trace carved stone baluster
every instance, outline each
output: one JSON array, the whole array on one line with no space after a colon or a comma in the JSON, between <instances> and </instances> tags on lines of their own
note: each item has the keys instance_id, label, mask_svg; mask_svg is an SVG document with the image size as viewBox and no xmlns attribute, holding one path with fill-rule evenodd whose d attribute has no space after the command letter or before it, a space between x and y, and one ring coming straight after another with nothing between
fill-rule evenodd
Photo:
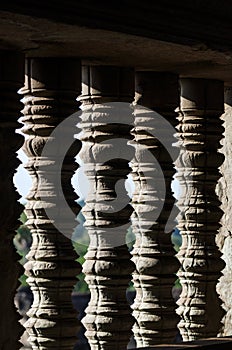
<instances>
[{"instance_id":1,"label":"carved stone baluster","mask_svg":"<svg viewBox=\"0 0 232 350\"><path fill-rule=\"evenodd\" d=\"M220 227L219 223L222 215L218 198L215 192L215 188L220 177L219 167L223 161L223 155L218 152L223 132L222 122L220 117L223 112L223 82L215 80L193 79L181 79L181 98L178 129L179 137L180 156L177 162L179 182L186 188L179 202L181 212L179 216L179 227L182 237L182 246L178 254L181 265L178 275L182 286L182 292L178 304L178 313L181 317L179 328L184 341L205 337L216 336L220 327L220 323L223 313L220 300L216 291L216 286L224 265L220 257L221 255L215 243L215 237Z\"/></svg>"},{"instance_id":2,"label":"carved stone baluster","mask_svg":"<svg viewBox=\"0 0 232 350\"><path fill-rule=\"evenodd\" d=\"M13 177L16 170L20 163L16 153L23 143L23 137L14 131L20 127L18 120L21 105L16 91L22 86L24 77L24 57L20 53L1 51L0 54L0 162L1 166L0 181L0 217L1 221L0 232L0 273L2 282L0 290L0 348L6 350L18 349L22 346L19 342L20 337L23 332L23 328L18 322L20 317L16 310L14 303L14 297L19 284L18 279L23 271L18 261L20 258L16 252L13 243L13 239L16 233L15 231L20 224L19 217L24 208L18 201L20 197L15 188L13 182Z\"/></svg>"},{"instance_id":3,"label":"carved stone baluster","mask_svg":"<svg viewBox=\"0 0 232 350\"><path fill-rule=\"evenodd\" d=\"M133 177L136 187L132 202L135 211L132 222L136 240L132 255L136 266L136 270L133 275L133 279L136 292L136 296L133 307L136 321L133 329L137 347L151 346L159 343L173 342L177 331L177 325L178 319L175 313L175 304L172 294L172 290L179 265L171 240L172 231L175 226L174 218L177 212L174 208L175 199L172 194L171 183L175 172L172 156L168 153L173 150L173 146L175 129L174 128L176 117L175 108L179 105L178 76L168 73L146 72L137 72L135 89L136 93L134 116L135 120L135 126L132 132L134 136L135 158L132 163ZM161 120L166 120L168 124L163 124ZM167 233L165 228L168 223L169 227ZM156 160L162 170L159 171ZM164 181L164 186L162 189L162 181Z\"/></svg>"},{"instance_id":4,"label":"carved stone baluster","mask_svg":"<svg viewBox=\"0 0 232 350\"><path fill-rule=\"evenodd\" d=\"M76 340L76 335L78 328L78 324L71 300L71 293L76 280L76 276L80 271L80 265L74 260L78 257L74 251L71 240L65 236L66 232L59 232L57 225L45 210L56 210L58 200L63 194L58 191L57 183L62 182L64 195L76 216L81 208L75 202L76 196L71 186L71 178L77 167L74 158L80 149L80 141L76 140L66 154L65 159L61 159L63 142L52 138L51 134L58 124L77 110L76 98L80 90L80 61L73 59L51 58L27 59L25 87L19 92L24 95L23 101L25 105L23 112L24 116L22 120L25 124L23 131L27 136L24 147L29 160L26 166L33 180L33 186L27 198L26 212L28 220L27 224L31 231L33 239L32 247L27 257L28 261L25 266L28 282L33 292L34 302L28 314L29 318L25 326L28 331L33 349L61 349L72 350ZM75 222L64 223L64 227L71 232L77 223ZM42 154L43 148L47 142L51 143L50 153ZM59 162L63 162L61 174L57 171ZM66 220L60 208L60 219ZM63 141L67 136L65 127ZM75 122L73 126L73 136L75 132Z\"/></svg>"},{"instance_id":5,"label":"carved stone baluster","mask_svg":"<svg viewBox=\"0 0 232 350\"><path fill-rule=\"evenodd\" d=\"M127 159L128 155L133 158L133 148L127 145L130 134L132 119L132 110L127 104L120 107L111 102L132 102L134 93L134 71L129 68L94 66L85 66L82 73L83 85L82 95L79 99L82 103L82 114L81 121L83 147L80 155L85 163L85 171L92 187L86 200L86 204L83 210L90 239L90 244L83 268L91 293L91 299L86 311L86 317L82 320L87 330L86 334L92 350L120 350L125 349L130 337L133 320L126 298L126 292L133 267L125 240L126 233L129 223L132 208L128 203L128 197L124 188L124 182L130 170ZM116 147L113 142L115 138L120 138L120 143ZM119 205L119 210L113 205L114 199ZM120 181L119 187L115 184ZM105 103L109 103L106 107Z\"/></svg>"},{"instance_id":6,"label":"carved stone baluster","mask_svg":"<svg viewBox=\"0 0 232 350\"><path fill-rule=\"evenodd\" d=\"M224 212L221 223L222 225L216 238L220 250L223 254L222 258L225 262L225 268L223 271L223 275L220 279L220 283L218 285L218 291L223 302L223 308L225 309L226 313L223 319L223 327L220 333L223 336L232 336L232 292L232 249L232 223L231 219L232 215L232 163L231 165L232 154L232 87L226 87L225 92L225 112L222 117L225 129L225 137L223 140L223 145L221 150L225 157L225 160L220 169L222 176L219 182L217 189L218 196L222 203L221 207Z\"/></svg>"}]
</instances>

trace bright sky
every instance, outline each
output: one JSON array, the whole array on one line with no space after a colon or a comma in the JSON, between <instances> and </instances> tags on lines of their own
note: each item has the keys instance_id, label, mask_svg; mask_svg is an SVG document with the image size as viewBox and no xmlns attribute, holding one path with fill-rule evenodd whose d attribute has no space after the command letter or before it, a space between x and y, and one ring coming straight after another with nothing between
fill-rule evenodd
<instances>
[{"instance_id":1,"label":"bright sky","mask_svg":"<svg viewBox=\"0 0 232 350\"><path fill-rule=\"evenodd\" d=\"M14 182L20 195L22 196L21 202L25 204L25 198L29 191L31 186L32 186L32 182L30 177L27 171L23 166L27 161L27 157L21 149L18 153L18 156L22 163L19 167L17 172L14 177ZM75 174L72 179L72 184L79 197L82 199L86 197L88 193L89 185L86 175L84 173L83 167L80 167ZM126 182L126 188L130 196L133 193L134 185L130 175L128 180ZM177 180L173 180L172 187L175 195L178 199L180 190ZM77 160L80 165L82 163L79 156Z\"/></svg>"},{"instance_id":2,"label":"bright sky","mask_svg":"<svg viewBox=\"0 0 232 350\"><path fill-rule=\"evenodd\" d=\"M17 172L14 176L14 183L16 187L18 192L22 197L21 202L25 203L25 198L28 193L31 186L32 186L32 182L30 176L27 171L23 166L27 161L27 157L26 156L22 150L18 151L18 157L21 161L24 164L20 164L19 168L18 168Z\"/></svg>"},{"instance_id":3,"label":"bright sky","mask_svg":"<svg viewBox=\"0 0 232 350\"><path fill-rule=\"evenodd\" d=\"M25 198L29 191L31 186L32 186L32 181L30 176L26 169L25 170L23 164L27 164L27 157L23 151L19 149L18 153L18 157L21 161L22 163L19 167L14 177L14 182L19 193L22 197L21 202L25 204ZM73 186L77 192L80 198L86 198L88 191L89 186L87 178L85 174L84 175L83 167L80 167L75 174L72 179L72 184ZM80 158L79 157L78 161L79 165L81 162Z\"/></svg>"},{"instance_id":4,"label":"bright sky","mask_svg":"<svg viewBox=\"0 0 232 350\"><path fill-rule=\"evenodd\" d=\"M22 197L21 202L25 204L25 198L29 191L32 185L32 181L27 171L22 164L27 164L27 157L23 151L19 149L18 153L18 157L22 163L19 167L14 177L14 182L16 186L17 190ZM72 179L72 184L79 197L82 199L86 198L89 188L89 183L82 166L76 171L76 172ZM130 179L126 181L126 188L130 196L132 194L134 187L133 183L130 175ZM77 156L77 161L80 166L82 163L81 159Z\"/></svg>"}]
</instances>

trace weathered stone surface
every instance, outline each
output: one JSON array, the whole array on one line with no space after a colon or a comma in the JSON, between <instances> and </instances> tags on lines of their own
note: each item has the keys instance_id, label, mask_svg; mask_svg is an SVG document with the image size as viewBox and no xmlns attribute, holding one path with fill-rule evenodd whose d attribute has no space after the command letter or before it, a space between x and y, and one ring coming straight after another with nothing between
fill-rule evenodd
<instances>
[{"instance_id":1,"label":"weathered stone surface","mask_svg":"<svg viewBox=\"0 0 232 350\"><path fill-rule=\"evenodd\" d=\"M231 218L232 214L232 169L231 165L232 153L232 124L231 120L232 116L232 88L227 88L225 91L225 112L222 117L225 129L224 138L222 141L222 147L221 152L225 155L225 160L220 169L222 176L217 187L217 192L222 204L221 208L224 212L224 214L221 221L222 225L217 236L217 243L222 253L222 257L226 265L217 288L223 302L223 306L226 312L226 313L223 319L223 326L220 334L224 336L232 335L232 262L232 222Z\"/></svg>"},{"instance_id":2,"label":"weathered stone surface","mask_svg":"<svg viewBox=\"0 0 232 350\"><path fill-rule=\"evenodd\" d=\"M16 153L23 143L23 136L15 132L20 126L17 120L19 116L20 106L19 96L17 94L17 90L23 85L24 63L24 55L14 52L7 52L1 51L0 54L0 165L1 167L0 176L0 274L2 283L0 290L0 349L9 350L20 348L19 340L23 330L19 323L20 316L16 311L14 304L14 298L17 286L19 285L18 279L23 271L18 261L19 257L15 250L13 243L13 239L16 233L15 231L20 224L19 217L24 208L18 201L20 197L15 188L13 182L13 177L16 170L20 163Z\"/></svg>"},{"instance_id":3,"label":"weathered stone surface","mask_svg":"<svg viewBox=\"0 0 232 350\"><path fill-rule=\"evenodd\" d=\"M133 274L133 280L136 292L136 296L133 306L133 316L137 319L133 329L137 347L150 346L160 343L173 342L177 331L178 318L175 312L175 303L172 296L172 290L175 281L179 263L175 257L176 253L171 242L172 231L175 226L174 220L177 212L174 208L175 199L172 194L171 183L175 171L172 157L169 151L173 152L173 148L175 129L171 126L176 124L176 115L175 110L179 103L178 78L175 74L150 72L136 72L136 98L134 104L134 128L132 132L134 137L133 144L135 148L135 157L132 161L133 179L136 185L132 201L134 212L132 219L133 231L136 237L136 241L132 253L136 269Z\"/></svg>"},{"instance_id":4,"label":"weathered stone surface","mask_svg":"<svg viewBox=\"0 0 232 350\"><path fill-rule=\"evenodd\" d=\"M80 271L80 265L74 260L78 257L74 251L71 240L58 230L51 218L45 210L52 209L56 210L57 201L62 195L57 188L57 182L61 181L63 193L76 216L81 208L75 202L76 197L71 185L71 178L77 167L74 158L80 149L80 141L76 140L68 151L65 158L61 160L62 148L62 142L51 148L50 153L45 156L41 153L47 141L52 144L54 140L51 134L58 124L77 110L76 98L80 88L80 61L73 59L53 59L45 58L43 59L27 59L25 86L19 92L24 95L23 100L25 106L22 112L25 116L21 119L25 124L23 131L27 136L24 147L29 160L26 166L33 180L32 188L27 198L26 212L28 220L27 224L31 231L33 239L32 245L27 257L28 261L25 265L27 280L33 292L34 301L28 314L29 318L25 325L28 332L33 349L39 350L52 349L60 349L69 350L73 349L76 339L78 324L71 300L71 293L76 280L76 276ZM68 230L74 228L77 223L75 222L64 223ZM61 173L57 172L59 161L63 162ZM65 220L61 207L60 212L60 220ZM64 139L66 131L64 129Z\"/></svg>"},{"instance_id":5,"label":"weathered stone surface","mask_svg":"<svg viewBox=\"0 0 232 350\"><path fill-rule=\"evenodd\" d=\"M215 188L220 177L219 167L222 163L224 158L222 154L218 152L223 131L222 122L220 117L224 109L223 82L215 80L193 79L181 79L181 98L178 130L180 155L176 163L178 170L178 178L183 189L179 203L180 213L178 220L178 226L182 235L182 245L178 255L181 265L178 275L182 286L182 292L178 301L178 313L181 317L179 328L184 341L207 337L216 336L221 326L221 321L223 314L219 297L216 291L216 286L224 265L220 252L215 242L215 238L221 225L220 220L222 215L221 204L215 192Z\"/></svg>"},{"instance_id":6,"label":"weathered stone surface","mask_svg":"<svg viewBox=\"0 0 232 350\"><path fill-rule=\"evenodd\" d=\"M144 69L175 72L185 76L220 79L232 83L232 67L231 63L232 51L232 34L231 5L229 0L197 0L191 1L179 0L175 3L171 0L159 0L153 1L127 0L123 2L108 3L104 1L98 3L94 0L78 1L70 0L66 2L54 0L44 1L33 0L33 7L30 0L10 1L0 3L0 30L1 48L15 47L26 52L27 57L81 57L85 59L85 64L132 66L140 70ZM124 10L126 5L129 10Z\"/></svg>"},{"instance_id":7,"label":"weathered stone surface","mask_svg":"<svg viewBox=\"0 0 232 350\"><path fill-rule=\"evenodd\" d=\"M127 145L132 125L132 109L128 107L134 96L134 69L108 66L84 66L82 72L82 95L78 98L82 103L82 120L79 126L82 130L81 138L83 145L80 155L84 162L85 172L90 182L90 189L83 212L86 220L85 226L87 227L90 238L90 243L83 268L91 293L91 299L87 308L83 323L87 330L85 334L88 339L92 350L125 350L129 341L133 319L126 298L126 292L133 268L125 239L132 209L128 202L128 197L125 189L124 182L130 170L128 162L133 156L133 148ZM115 102L128 102L118 109ZM120 143L115 148L114 140L120 138ZM127 153L131 158L124 158ZM119 204L120 210L114 205Z\"/></svg>"}]
</instances>

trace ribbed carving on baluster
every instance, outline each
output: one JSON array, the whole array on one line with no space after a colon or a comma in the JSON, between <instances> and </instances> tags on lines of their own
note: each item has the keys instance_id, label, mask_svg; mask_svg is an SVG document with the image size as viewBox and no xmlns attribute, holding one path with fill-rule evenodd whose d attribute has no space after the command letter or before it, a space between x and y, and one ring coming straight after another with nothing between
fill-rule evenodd
<instances>
[{"instance_id":1,"label":"ribbed carving on baluster","mask_svg":"<svg viewBox=\"0 0 232 350\"><path fill-rule=\"evenodd\" d=\"M23 85L24 71L24 59L23 55L13 52L5 52L1 51L0 54L0 163L1 167L0 178L0 217L1 221L0 232L0 271L2 283L0 290L0 348L6 350L18 349L23 345L20 345L19 340L23 332L23 328L18 322L20 318L16 310L14 303L14 298L16 289L19 285L18 279L22 273L22 268L18 261L20 258L16 252L13 243L13 239L16 233L15 231L20 224L19 217L24 208L18 201L20 197L15 188L13 181L13 177L16 170L20 163L16 153L23 144L23 137L19 134L14 132L21 126L17 120L19 116L20 109L21 107L17 90Z\"/></svg>"},{"instance_id":2,"label":"ribbed carving on baluster","mask_svg":"<svg viewBox=\"0 0 232 350\"><path fill-rule=\"evenodd\" d=\"M132 253L134 262L137 270L133 273L133 280L136 292L136 296L133 306L133 315L136 320L133 329L135 339L138 347L150 346L160 343L173 342L177 331L177 325L178 319L175 313L175 303L172 296L172 290L179 265L171 239L172 230L176 226L174 221L177 211L174 206L175 200L172 193L171 184L175 171L172 157L169 151L175 155L173 147L175 130L174 128L176 117L175 109L178 104L178 78L175 74L150 72L136 72L136 96L134 106L134 122L135 126L132 132L134 137L135 157L132 163L133 177L135 188L132 201L134 210L132 222L136 240ZM167 120L166 124L161 121Z\"/></svg>"},{"instance_id":3,"label":"ribbed carving on baluster","mask_svg":"<svg viewBox=\"0 0 232 350\"><path fill-rule=\"evenodd\" d=\"M217 193L222 203L221 207L224 212L224 214L221 221L222 227L220 227L219 233L216 237L216 241L222 254L222 257L225 262L225 266L219 283L216 287L223 302L223 307L225 310L225 315L222 322L223 326L220 332L220 336L230 336L232 333L232 293L231 295L232 287L232 253L231 255L232 247L232 222L231 218L232 212L232 166L231 162L232 156L232 125L231 121L232 117L232 87L225 87L225 112L222 117L225 129L224 138L222 141L222 147L221 152L225 155L225 160L220 168L222 174L217 187Z\"/></svg>"},{"instance_id":4,"label":"ribbed carving on baluster","mask_svg":"<svg viewBox=\"0 0 232 350\"><path fill-rule=\"evenodd\" d=\"M86 328L86 335L92 350L98 349L105 350L125 349L130 338L133 321L130 310L126 300L126 292L133 267L127 247L125 243L125 238L132 210L125 190L124 181L118 180L125 180L130 170L128 163L128 156L133 158L133 148L127 145L130 133L132 118L132 110L127 103L120 109L117 105L112 105L111 102L131 102L134 94L134 74L132 69L107 66L90 67L84 66L82 73L83 87L80 99L82 103L82 110L81 123L83 148L80 155L84 162L85 170L91 186L83 211L86 221L86 225L90 238L90 243L83 268L91 293L91 299L86 311L86 315L82 322ZM117 148L112 141L120 137L120 142ZM117 205L113 204L116 199ZM109 103L106 107L105 103Z\"/></svg>"},{"instance_id":5,"label":"ribbed carving on baluster","mask_svg":"<svg viewBox=\"0 0 232 350\"><path fill-rule=\"evenodd\" d=\"M222 122L220 117L223 112L223 83L215 80L193 79L181 79L181 98L178 130L180 153L177 163L179 181L184 190L179 202L180 213L179 218L179 227L182 237L182 246L178 254L181 265L178 275L182 286L182 292L178 304L178 313L181 317L179 328L184 341L205 337L216 336L220 327L220 323L223 313L220 300L216 291L216 285L224 265L220 257L221 255L215 243L215 237L220 227L219 223L222 215L218 198L215 193L215 188L220 177L219 168L223 161L223 155L218 152L223 132Z\"/></svg>"},{"instance_id":6,"label":"ribbed carving on baluster","mask_svg":"<svg viewBox=\"0 0 232 350\"><path fill-rule=\"evenodd\" d=\"M31 230L33 241L31 249L27 257L28 261L25 266L28 282L33 292L34 302L28 313L29 319L25 325L28 332L33 349L61 349L72 350L76 340L76 334L78 330L78 324L71 300L71 293L76 280L76 276L80 271L80 267L76 260L77 256L73 249L71 240L64 235L73 230L77 222L67 222L61 207L59 216L61 221L64 220L65 232L59 232L57 224L49 215L49 210L56 209L59 199L63 195L58 189L57 183L61 180L64 195L73 212L77 215L81 207L75 203L77 197L71 186L71 178L77 167L74 158L80 149L80 141L76 140L66 154L66 158L62 159L62 141L54 139L51 135L57 125L76 111L78 106L75 100L80 90L80 62L74 59L43 58L27 60L25 86L19 92L24 95L23 100L25 106L22 112L25 116L21 119L25 124L23 131L27 136L24 147L29 160L26 166L33 180L33 186L27 198L26 212L28 220L27 225ZM46 142L52 144L45 156L42 152ZM71 134L67 127L63 131L64 140ZM60 175L59 171L60 161L63 167ZM73 135L75 129L73 124Z\"/></svg>"}]
</instances>

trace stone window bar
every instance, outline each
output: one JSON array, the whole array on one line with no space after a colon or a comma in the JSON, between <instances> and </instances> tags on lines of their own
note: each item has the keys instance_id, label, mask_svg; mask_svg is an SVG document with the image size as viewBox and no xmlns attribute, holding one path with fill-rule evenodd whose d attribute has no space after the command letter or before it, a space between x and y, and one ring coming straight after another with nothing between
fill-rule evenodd
<instances>
[{"instance_id":1,"label":"stone window bar","mask_svg":"<svg viewBox=\"0 0 232 350\"><path fill-rule=\"evenodd\" d=\"M136 69L127 65L106 65L82 62L79 57L25 57L20 52L4 50L0 51L1 156L1 245L0 272L4 281L1 288L0 309L0 349L9 350L21 349L20 340L24 328L19 323L20 317L14 305L14 295L19 284L18 279L23 272L13 245L14 234L20 223L18 219L23 209L12 180L19 164L16 153L22 146L28 157L27 169L33 181L26 205L27 225L31 231L33 240L24 268L34 299L24 326L29 334L29 341L33 350L70 350L74 348L81 325L71 301L72 289L82 268L90 290L91 298L82 321L91 350L119 350L126 349L132 336L138 349L167 348L175 349L197 347L204 349L215 343L226 347L232 340L221 337L231 335L230 321L231 307L225 285L231 274L231 260L228 254L230 204L230 147L229 118L231 114L231 89L227 88L224 102L224 82L219 79L180 77L174 72ZM71 185L71 179L78 167L74 157L79 154L84 164L84 169L90 183L90 190L82 210L90 239L83 269L79 263L71 241L73 230L78 223L74 220L82 208L76 203L77 195ZM182 235L182 245L176 255L171 237L176 226ZM182 192L177 204L171 186L174 176L178 178ZM125 181L130 173L136 187L130 200L125 188ZM135 236L134 248L129 252L126 242L127 229L131 226ZM131 280L134 284L135 298L131 307L126 298L126 291ZM177 304L171 293L178 277L182 288ZM63 140L57 144L55 130L63 124ZM72 139L71 145L64 154L65 141ZM73 214L69 220L66 204ZM24 123L21 135L15 131L21 127ZM183 342L176 344L181 335ZM63 208L62 197L67 201ZM76 137L78 127L82 132ZM49 144L49 152L44 151Z\"/></svg>"}]
</instances>

